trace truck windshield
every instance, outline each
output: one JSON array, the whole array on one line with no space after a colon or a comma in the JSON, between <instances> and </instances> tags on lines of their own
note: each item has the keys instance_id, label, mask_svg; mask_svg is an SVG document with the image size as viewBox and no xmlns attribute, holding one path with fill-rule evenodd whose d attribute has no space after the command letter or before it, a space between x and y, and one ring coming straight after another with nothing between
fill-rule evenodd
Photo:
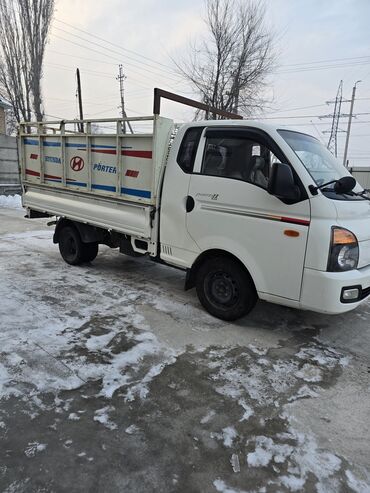
<instances>
[{"instance_id":1,"label":"truck windshield","mask_svg":"<svg viewBox=\"0 0 370 493\"><path fill-rule=\"evenodd\" d=\"M327 148L323 145L315 138L309 135L287 130L278 130L278 132L290 146L303 164L317 185L319 186L347 175L345 168L340 164ZM338 195L334 191L334 183L321 190L325 195L331 198L338 199ZM361 198L342 194L340 200L361 200Z\"/></svg>"},{"instance_id":2,"label":"truck windshield","mask_svg":"<svg viewBox=\"0 0 370 493\"><path fill-rule=\"evenodd\" d=\"M294 151L301 161L316 183L318 185L334 180L338 179L345 175L342 165L338 163L333 155L315 138L308 135L292 131L284 130L278 130L279 133Z\"/></svg>"}]
</instances>

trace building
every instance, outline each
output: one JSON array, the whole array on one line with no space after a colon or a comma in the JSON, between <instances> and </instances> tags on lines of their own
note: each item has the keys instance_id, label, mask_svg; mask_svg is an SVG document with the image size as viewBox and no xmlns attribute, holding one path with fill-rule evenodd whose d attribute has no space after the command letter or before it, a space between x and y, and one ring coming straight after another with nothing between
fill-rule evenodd
<instances>
[{"instance_id":1,"label":"building","mask_svg":"<svg viewBox=\"0 0 370 493\"><path fill-rule=\"evenodd\" d=\"M369 190L370 190L370 167L359 166L357 167L350 167L349 170L354 177L360 184L364 189Z\"/></svg>"},{"instance_id":2,"label":"building","mask_svg":"<svg viewBox=\"0 0 370 493\"><path fill-rule=\"evenodd\" d=\"M7 195L21 192L19 172L17 146L17 141L15 137L6 135L6 124L5 115L7 110L11 109L11 105L0 97L0 195L3 194Z\"/></svg>"},{"instance_id":3,"label":"building","mask_svg":"<svg viewBox=\"0 0 370 493\"><path fill-rule=\"evenodd\" d=\"M5 100L0 97L0 135L6 134L6 128L5 111L9 109L11 109L11 105L5 101Z\"/></svg>"}]
</instances>

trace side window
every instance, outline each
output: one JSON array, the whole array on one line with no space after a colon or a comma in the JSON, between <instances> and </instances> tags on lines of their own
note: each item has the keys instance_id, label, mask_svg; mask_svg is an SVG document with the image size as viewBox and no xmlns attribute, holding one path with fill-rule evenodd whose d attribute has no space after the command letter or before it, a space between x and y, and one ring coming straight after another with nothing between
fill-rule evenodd
<instances>
[{"instance_id":1,"label":"side window","mask_svg":"<svg viewBox=\"0 0 370 493\"><path fill-rule=\"evenodd\" d=\"M177 162L181 168L185 173L190 173L193 171L194 163L199 142L202 132L204 127L195 127L187 130L183 138L178 154L177 158Z\"/></svg>"},{"instance_id":2,"label":"side window","mask_svg":"<svg viewBox=\"0 0 370 493\"><path fill-rule=\"evenodd\" d=\"M256 141L240 137L228 138L211 137L207 138L202 166L201 173L206 175L217 176L242 180L252 183L264 188L267 188L270 171L272 164L279 161L267 146Z\"/></svg>"}]
</instances>

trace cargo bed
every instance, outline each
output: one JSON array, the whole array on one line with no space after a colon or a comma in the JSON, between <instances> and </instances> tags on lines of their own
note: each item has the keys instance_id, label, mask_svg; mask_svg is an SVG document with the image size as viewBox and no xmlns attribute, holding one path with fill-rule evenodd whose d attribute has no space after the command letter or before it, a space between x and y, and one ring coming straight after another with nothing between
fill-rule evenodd
<instances>
[{"instance_id":1,"label":"cargo bed","mask_svg":"<svg viewBox=\"0 0 370 493\"><path fill-rule=\"evenodd\" d=\"M38 123L21 123L19 131L19 150L23 192L23 205L28 209L29 215L33 212L64 217L84 223L144 238L151 239L151 210L156 207L161 175L163 171L173 124L171 120L157 116L127 119L134 128L143 123L151 126L151 132L127 134L122 133L122 119L89 120L77 122L85 128L86 132L78 132L68 129L75 125L76 121L57 121ZM108 133L106 125L116 130Z\"/></svg>"}]
</instances>

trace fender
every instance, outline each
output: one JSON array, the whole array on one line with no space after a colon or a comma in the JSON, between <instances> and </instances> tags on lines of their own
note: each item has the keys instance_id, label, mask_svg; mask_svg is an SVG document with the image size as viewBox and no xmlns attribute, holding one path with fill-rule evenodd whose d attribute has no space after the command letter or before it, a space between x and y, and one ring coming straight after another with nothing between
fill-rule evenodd
<instances>
[{"instance_id":1,"label":"fender","mask_svg":"<svg viewBox=\"0 0 370 493\"><path fill-rule=\"evenodd\" d=\"M59 243L59 238L61 229L66 226L71 226L77 229L80 235L82 243L93 243L97 242L101 243L104 242L106 231L96 227L86 224L81 223L74 221L69 220L65 218L60 218L57 223L55 229L53 237L53 243Z\"/></svg>"},{"instance_id":2,"label":"fender","mask_svg":"<svg viewBox=\"0 0 370 493\"><path fill-rule=\"evenodd\" d=\"M233 254L224 250L220 249L211 249L203 252L196 258L193 264L190 268L186 270L186 275L184 289L186 291L195 287L196 281L196 275L199 268L204 261L208 258L214 256L222 256L231 258L239 263L242 269L243 269L247 272L253 283L255 285L254 281L249 271L245 265Z\"/></svg>"}]
</instances>

